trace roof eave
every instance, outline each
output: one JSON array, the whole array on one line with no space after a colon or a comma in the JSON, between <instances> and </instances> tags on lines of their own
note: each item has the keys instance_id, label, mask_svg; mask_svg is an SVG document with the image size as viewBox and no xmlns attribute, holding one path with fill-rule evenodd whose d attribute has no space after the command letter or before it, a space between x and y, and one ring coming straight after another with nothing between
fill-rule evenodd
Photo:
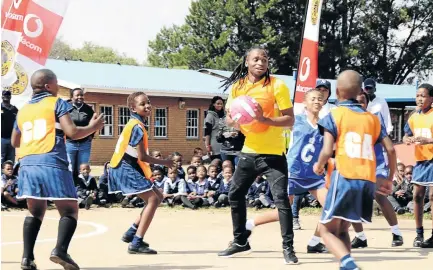
<instances>
[{"instance_id":1,"label":"roof eave","mask_svg":"<svg viewBox=\"0 0 433 270\"><path fill-rule=\"evenodd\" d=\"M140 91L144 91L148 96L169 97L195 98L200 99L208 99L213 97L217 95L224 97L228 97L228 94L222 93L219 94L215 93L210 93L202 92L204 93L185 92L181 91L161 90L141 89L119 88L104 87L98 86L82 85L86 92L91 93L119 94L128 95L135 92Z\"/></svg>"}]
</instances>

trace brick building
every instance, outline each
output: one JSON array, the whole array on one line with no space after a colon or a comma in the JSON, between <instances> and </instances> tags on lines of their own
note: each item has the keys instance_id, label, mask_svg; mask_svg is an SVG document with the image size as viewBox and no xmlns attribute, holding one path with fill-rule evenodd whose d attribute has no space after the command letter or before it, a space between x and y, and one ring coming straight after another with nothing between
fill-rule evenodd
<instances>
[{"instance_id":1,"label":"brick building","mask_svg":"<svg viewBox=\"0 0 433 270\"><path fill-rule=\"evenodd\" d=\"M146 67L128 66L117 64L107 64L72 61L55 60L49 59L46 66L57 74L61 86L60 97L69 98L69 90L78 86L85 90L85 102L94 107L95 112L106 114L106 125L95 137L92 145L91 162L96 165L102 164L110 159L119 135L129 118L129 111L126 105L126 99L129 94L138 91L142 91L149 95L153 109L152 115L148 122L148 127L150 150L160 150L164 156L175 151L182 153L186 162L191 159L195 147L204 148L203 138L204 134L204 120L213 95L226 96L220 87L222 78L229 76L231 72L214 70L181 70ZM390 107L394 131L392 135L395 142L401 141L404 124L410 112L415 107L415 87L377 84L377 95L386 99ZM285 81L292 91L295 83L292 76L275 75ZM332 85L330 101L335 101L335 81L330 80Z\"/></svg>"},{"instance_id":2,"label":"brick building","mask_svg":"<svg viewBox=\"0 0 433 270\"><path fill-rule=\"evenodd\" d=\"M99 166L110 159L119 135L129 118L129 111L126 105L127 96L133 92L140 91L147 93L153 107L151 116L148 122L148 129L150 150L160 150L164 156L176 151L182 153L187 162L191 159L195 146L204 149L203 139L204 135L204 120L212 97L216 95L225 96L219 88L221 79L194 71L188 70L180 70L127 66L112 64L89 63L77 61L71 61L49 60L46 66L57 74L61 88L59 94L62 98L69 99L69 90L79 86L85 90L85 102L93 107L96 113L105 113L107 125L96 135L92 145L91 162Z\"/></svg>"}]
</instances>

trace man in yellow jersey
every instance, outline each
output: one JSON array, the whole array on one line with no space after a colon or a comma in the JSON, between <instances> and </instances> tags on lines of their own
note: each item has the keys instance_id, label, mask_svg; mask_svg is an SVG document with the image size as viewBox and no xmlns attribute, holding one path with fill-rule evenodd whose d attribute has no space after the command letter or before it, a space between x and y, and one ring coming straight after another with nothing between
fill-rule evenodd
<instances>
[{"instance_id":1,"label":"man in yellow jersey","mask_svg":"<svg viewBox=\"0 0 433 270\"><path fill-rule=\"evenodd\" d=\"M239 96L247 95L255 99L258 104L255 121L249 124L239 126L246 138L233 179L229 194L233 226L234 239L228 248L217 255L224 257L230 257L252 250L247 240L252 232L245 229L246 217L246 207L245 196L249 188L258 175L264 175L271 186L271 191L278 210L283 242L283 255L287 264L298 262L293 246L293 220L287 192L288 178L287 162L285 156L286 146L284 138L284 129L293 125L294 119L293 108L290 98L289 90L282 80L269 75L267 52L260 48L253 48L248 51L242 62L223 86L227 88L233 85L226 107L229 113L232 100ZM227 112L227 124L236 125Z\"/></svg>"}]
</instances>

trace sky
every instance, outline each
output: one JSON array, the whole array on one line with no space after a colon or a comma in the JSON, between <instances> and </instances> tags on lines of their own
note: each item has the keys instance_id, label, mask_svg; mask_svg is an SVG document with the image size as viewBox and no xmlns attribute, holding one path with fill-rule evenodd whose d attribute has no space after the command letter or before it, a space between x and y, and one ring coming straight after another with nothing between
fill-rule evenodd
<instances>
[{"instance_id":1,"label":"sky","mask_svg":"<svg viewBox=\"0 0 433 270\"><path fill-rule=\"evenodd\" d=\"M148 41L154 39L161 28L165 26L180 25L184 23L185 18L189 11L191 0L91 0L72 0L65 15L63 22L57 35L73 47L80 47L86 41L90 41L98 45L110 47L114 49L120 53L124 53L128 56L137 59L139 63L143 63L147 56Z\"/></svg>"}]
</instances>

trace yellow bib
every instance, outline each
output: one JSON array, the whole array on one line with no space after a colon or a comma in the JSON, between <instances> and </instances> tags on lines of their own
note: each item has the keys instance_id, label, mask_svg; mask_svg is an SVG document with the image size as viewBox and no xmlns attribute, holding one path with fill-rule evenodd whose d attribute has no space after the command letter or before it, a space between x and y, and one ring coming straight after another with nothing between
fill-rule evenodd
<instances>
[{"instance_id":1,"label":"yellow bib","mask_svg":"<svg viewBox=\"0 0 433 270\"><path fill-rule=\"evenodd\" d=\"M42 154L50 152L55 147L56 125L55 108L58 97L44 97L41 101L32 104L28 103L18 112L17 119L17 124L21 133L21 137L18 158L21 158L30 155Z\"/></svg>"},{"instance_id":2,"label":"yellow bib","mask_svg":"<svg viewBox=\"0 0 433 270\"><path fill-rule=\"evenodd\" d=\"M116 145L115 151L110 162L110 166L113 168L117 167L120 163L125 153L127 153L132 156L137 158L137 162L144 174L146 178L150 180L152 176L152 172L149 164L145 162L140 161L136 155L136 149L132 148L129 144L133 129L137 124L141 126L144 132L143 139L143 143L146 151L148 154L148 136L144 124L138 120L131 117L130 119L124 128L120 136Z\"/></svg>"}]
</instances>

